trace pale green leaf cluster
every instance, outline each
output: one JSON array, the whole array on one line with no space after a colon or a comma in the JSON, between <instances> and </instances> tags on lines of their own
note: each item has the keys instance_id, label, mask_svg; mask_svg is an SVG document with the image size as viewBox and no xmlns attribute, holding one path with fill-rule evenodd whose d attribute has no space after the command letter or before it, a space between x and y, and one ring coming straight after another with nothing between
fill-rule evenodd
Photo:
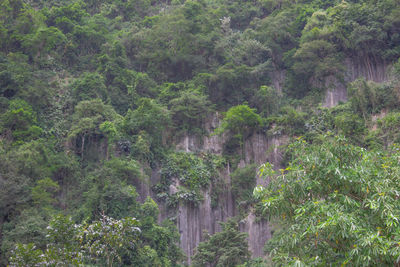
<instances>
[{"instance_id":1,"label":"pale green leaf cluster","mask_svg":"<svg viewBox=\"0 0 400 267\"><path fill-rule=\"evenodd\" d=\"M309 144L300 138L290 146L292 159L288 167L282 171L280 175L272 179L266 188L258 187L254 191L254 195L261 201L265 213L281 227L273 237L267 247L275 263L287 265L326 266L330 264L335 266L348 264L352 266L386 266L396 264L400 255L400 203L399 199L400 195L400 152L397 148L387 152L372 152L360 147L350 145L344 137L323 137L320 143Z\"/></svg>"}]
</instances>

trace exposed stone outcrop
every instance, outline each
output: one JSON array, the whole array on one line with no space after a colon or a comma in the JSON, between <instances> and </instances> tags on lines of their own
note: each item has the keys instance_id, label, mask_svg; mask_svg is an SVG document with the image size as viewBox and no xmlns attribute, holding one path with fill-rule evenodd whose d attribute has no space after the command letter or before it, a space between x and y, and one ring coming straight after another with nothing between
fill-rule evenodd
<instances>
[{"instance_id":1,"label":"exposed stone outcrop","mask_svg":"<svg viewBox=\"0 0 400 267\"><path fill-rule=\"evenodd\" d=\"M218 112L209 117L206 121L204 127L207 133L206 135L201 137L191 134L187 134L182 137L176 141L176 149L181 151L190 152L200 152L200 151L213 153L218 154L222 154L223 149L223 145L226 140L226 136L224 135L220 136L213 133L214 130L219 126L220 120Z\"/></svg>"},{"instance_id":2,"label":"exposed stone outcrop","mask_svg":"<svg viewBox=\"0 0 400 267\"><path fill-rule=\"evenodd\" d=\"M188 256L187 264L190 264L190 257L194 252L199 242L203 241L203 231L213 234L221 230L219 223L238 214L231 191L230 170L229 164L220 174L225 183L225 187L222 194L218 198L218 204L213 208L211 194L212 186L203 192L204 201L197 206L181 203L178 208L177 223L180 234L180 246ZM264 134L256 134L251 135L245 142L244 147L244 154L245 158L238 164L243 166L252 163L259 165L268 161L279 169L282 158L280 147L287 142L288 138L283 136L269 138ZM211 135L212 132L219 124L218 114L214 114L206 123L206 129L210 134L201 138L190 135L185 135L177 142L176 149L181 151L190 152L208 152L221 154L223 149L223 145L226 140L226 136ZM258 257L263 255L263 250L265 242L271 237L271 231L267 221L263 220L257 220L255 214L251 213L241 221L240 230L248 233L248 244L253 257ZM257 176L257 185L264 185L269 181Z\"/></svg>"},{"instance_id":3,"label":"exposed stone outcrop","mask_svg":"<svg viewBox=\"0 0 400 267\"><path fill-rule=\"evenodd\" d=\"M381 83L387 81L389 77L388 70L391 66L390 62L387 62L373 58L367 57L361 58L349 58L345 59L344 63L346 68L345 75L345 81L350 82L360 77L364 77L367 80L371 80L375 82Z\"/></svg>"},{"instance_id":4,"label":"exposed stone outcrop","mask_svg":"<svg viewBox=\"0 0 400 267\"><path fill-rule=\"evenodd\" d=\"M345 68L344 76L342 81L333 76L330 76L325 79L325 88L327 88L325 94L325 98L323 104L324 107L331 107L336 106L339 102L343 102L347 101L347 84L361 77L365 78L367 80L371 80L375 82L381 83L385 82L389 80L388 70L390 69L391 64L387 62L373 58L366 57L364 58L346 58L344 62Z\"/></svg>"},{"instance_id":5,"label":"exposed stone outcrop","mask_svg":"<svg viewBox=\"0 0 400 267\"><path fill-rule=\"evenodd\" d=\"M218 222L225 221L231 217L235 216L234 200L230 188L230 178L229 167L220 174L225 181L226 185L222 193L218 199L218 204L216 207L212 207L212 200L211 195L212 187L205 190L203 195L204 201L197 206L191 204L181 203L178 208L177 220L177 224L180 234L180 245L187 256L188 254L187 264L191 263L190 255L193 255L198 243L204 240L204 230L211 234L221 231L221 228Z\"/></svg>"},{"instance_id":6,"label":"exposed stone outcrop","mask_svg":"<svg viewBox=\"0 0 400 267\"><path fill-rule=\"evenodd\" d=\"M254 213L250 212L240 226L242 232L248 232L248 245L253 257L261 257L265 254L263 250L264 249L264 245L271 237L271 230L268 221L263 219L261 220L257 218Z\"/></svg>"},{"instance_id":7,"label":"exposed stone outcrop","mask_svg":"<svg viewBox=\"0 0 400 267\"><path fill-rule=\"evenodd\" d=\"M335 106L339 104L339 102L346 102L347 100L347 89L345 83L340 81L335 77L334 76L330 76L325 79L325 88L327 88L325 94L325 99L323 105L324 107L328 107L330 108Z\"/></svg>"}]
</instances>

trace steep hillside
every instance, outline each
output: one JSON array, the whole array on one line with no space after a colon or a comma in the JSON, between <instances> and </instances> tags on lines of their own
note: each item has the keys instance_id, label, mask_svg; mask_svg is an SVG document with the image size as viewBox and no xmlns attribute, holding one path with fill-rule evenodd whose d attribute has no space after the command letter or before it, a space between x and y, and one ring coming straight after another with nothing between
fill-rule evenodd
<instances>
[{"instance_id":1,"label":"steep hillside","mask_svg":"<svg viewBox=\"0 0 400 267\"><path fill-rule=\"evenodd\" d=\"M338 265L344 264L374 266L395 265L400 257L398 222L398 144L400 140L400 4L393 0L330 1L318 0L262 0L248 1L226 0L157 1L153 0L31 0L0 0L0 265L20 266L53 265L140 266L203 266Z\"/></svg>"}]
</instances>

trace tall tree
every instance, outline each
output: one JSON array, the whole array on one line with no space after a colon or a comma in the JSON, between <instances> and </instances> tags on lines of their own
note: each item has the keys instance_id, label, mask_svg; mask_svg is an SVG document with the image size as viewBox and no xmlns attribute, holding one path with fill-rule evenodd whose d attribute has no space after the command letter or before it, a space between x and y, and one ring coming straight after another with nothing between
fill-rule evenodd
<instances>
[{"instance_id":1,"label":"tall tree","mask_svg":"<svg viewBox=\"0 0 400 267\"><path fill-rule=\"evenodd\" d=\"M399 243L400 239L399 227L400 213L399 190L400 186L398 160L400 155L398 146L387 152L371 152L359 147L351 145L342 137L324 137L310 145L300 138L290 146L292 157L289 166L276 177L271 176L270 168L261 168L261 173L268 174L270 181L267 187L256 187L254 194L259 198L265 213L269 218L277 221L281 228L276 232L267 246L274 262L286 265L294 264L298 266L315 265L319 266L348 264L358 266L387 266L396 264L400 255Z\"/></svg>"}]
</instances>

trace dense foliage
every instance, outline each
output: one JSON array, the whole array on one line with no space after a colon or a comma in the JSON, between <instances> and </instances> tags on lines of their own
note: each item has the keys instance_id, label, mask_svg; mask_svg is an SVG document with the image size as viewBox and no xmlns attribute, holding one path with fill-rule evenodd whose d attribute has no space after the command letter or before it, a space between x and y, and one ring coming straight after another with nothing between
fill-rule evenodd
<instances>
[{"instance_id":1,"label":"dense foliage","mask_svg":"<svg viewBox=\"0 0 400 267\"><path fill-rule=\"evenodd\" d=\"M85 262L89 263L91 262L99 264L99 260L103 259L107 266L112 266L114 261L122 262L122 255L125 253L120 250L133 250L140 230L137 226L138 222L135 218L127 218L120 220L115 220L104 215L100 221L96 221L89 225L75 225L70 218L59 216L52 220L47 228L49 233L46 236L48 244L44 252L37 248L31 243L27 245L18 245L14 254L10 259L10 264L18 266L59 265L70 265L79 266Z\"/></svg>"},{"instance_id":2,"label":"dense foliage","mask_svg":"<svg viewBox=\"0 0 400 267\"><path fill-rule=\"evenodd\" d=\"M352 166L355 177L361 165L369 172L370 192L380 193L390 184L381 184L381 180L391 182L396 173L394 144L400 141L400 61L400 8L396 0L327 1L323 0L258 0L250 1L228 0L64 0L0 0L0 265L56 261L62 264L126 265L139 266L176 266L182 263L174 210L179 205L200 206L207 190L212 197L212 208L217 208L223 191L232 192L242 216L251 211L255 201L250 193L255 184L255 165L237 168L239 162L252 163L245 153L246 140L257 134L273 138L303 136L310 146L298 147L286 154L282 164L294 169L285 171L285 177L291 177L306 164L301 153L315 154L320 150L330 151L331 140L317 141L325 133L345 135L347 140L340 157L348 159L348 165L338 165L339 172L347 172L347 166ZM232 224L226 224L223 233L237 237L234 246L225 251L218 235L203 243L195 258L197 263L245 264L249 257L244 238ZM102 231L105 218L116 225L127 221L123 218L135 218L134 247L123 243L121 248L112 243L106 254L89 250L99 239L83 236L85 226ZM330 260L317 254L328 246L311 249L307 241L293 238L288 242L302 242L297 256L307 263L317 255L322 263L361 261L367 252L360 233L349 235L340 248L331 251ZM397 255L391 238L392 228L382 225L382 219L360 210L362 200L371 198L359 193L345 215L357 219L356 213L366 217L363 232L379 226L379 234L371 243L380 240L387 245L371 252L370 265L393 263L390 253ZM200 151L176 151L175 146L182 136L223 142L221 156ZM321 107L326 91L347 87L348 102L332 107ZM55 224L73 231L72 240L54 239L47 226ZM288 247L274 243L281 235L277 234L271 246L280 258ZM395 204L386 195L379 198L384 209ZM223 169L229 169L232 185L220 178ZM316 182L325 177L315 169L308 178ZM161 222L158 205L170 216ZM312 189L318 192L328 186L329 181L321 181L322 186ZM238 248L242 256L233 260L230 254ZM390 163L387 168L373 162L372 158L383 164ZM320 195L318 201L329 201L326 195ZM319 167L322 174L327 167L326 162ZM88 242L77 245L80 236ZM248 265L258 265L257 261L249 261ZM280 215L286 206L275 211ZM355 243L359 247L345 250ZM320 229L318 234L328 240ZM55 250L64 252L57 256ZM374 261L379 256L383 262Z\"/></svg>"},{"instance_id":3,"label":"dense foliage","mask_svg":"<svg viewBox=\"0 0 400 267\"><path fill-rule=\"evenodd\" d=\"M254 193L261 201L268 216L278 220L281 227L268 244L268 249L276 263L287 265L308 266L342 265L349 264L355 266L386 266L395 264L400 256L399 213L399 159L400 155L398 146L394 146L389 152L370 152L363 148L349 144L343 137L324 137L310 145L301 139L290 146L292 158L288 166L279 176L272 178L267 187L256 187ZM270 172L267 167L260 172Z\"/></svg>"},{"instance_id":4,"label":"dense foliage","mask_svg":"<svg viewBox=\"0 0 400 267\"><path fill-rule=\"evenodd\" d=\"M247 243L245 242L246 234L239 231L238 228L238 224L232 220L222 224L222 231L212 236L208 236L206 240L200 243L194 256L193 257L193 266L210 266L214 267L231 266L235 266L243 263L249 260L250 254L248 250Z\"/></svg>"},{"instance_id":5,"label":"dense foliage","mask_svg":"<svg viewBox=\"0 0 400 267\"><path fill-rule=\"evenodd\" d=\"M213 201L217 201L219 188L222 186L218 171L222 167L225 165L225 160L222 158L212 154L198 155L188 153L178 152L176 153L171 153L167 156L167 160L163 164L161 171L161 180L154 188L158 198L164 201L170 208L176 208L179 202L189 203L198 206L203 199L203 194L205 189L209 188L212 182L214 186L212 193L213 195Z\"/></svg>"}]
</instances>

